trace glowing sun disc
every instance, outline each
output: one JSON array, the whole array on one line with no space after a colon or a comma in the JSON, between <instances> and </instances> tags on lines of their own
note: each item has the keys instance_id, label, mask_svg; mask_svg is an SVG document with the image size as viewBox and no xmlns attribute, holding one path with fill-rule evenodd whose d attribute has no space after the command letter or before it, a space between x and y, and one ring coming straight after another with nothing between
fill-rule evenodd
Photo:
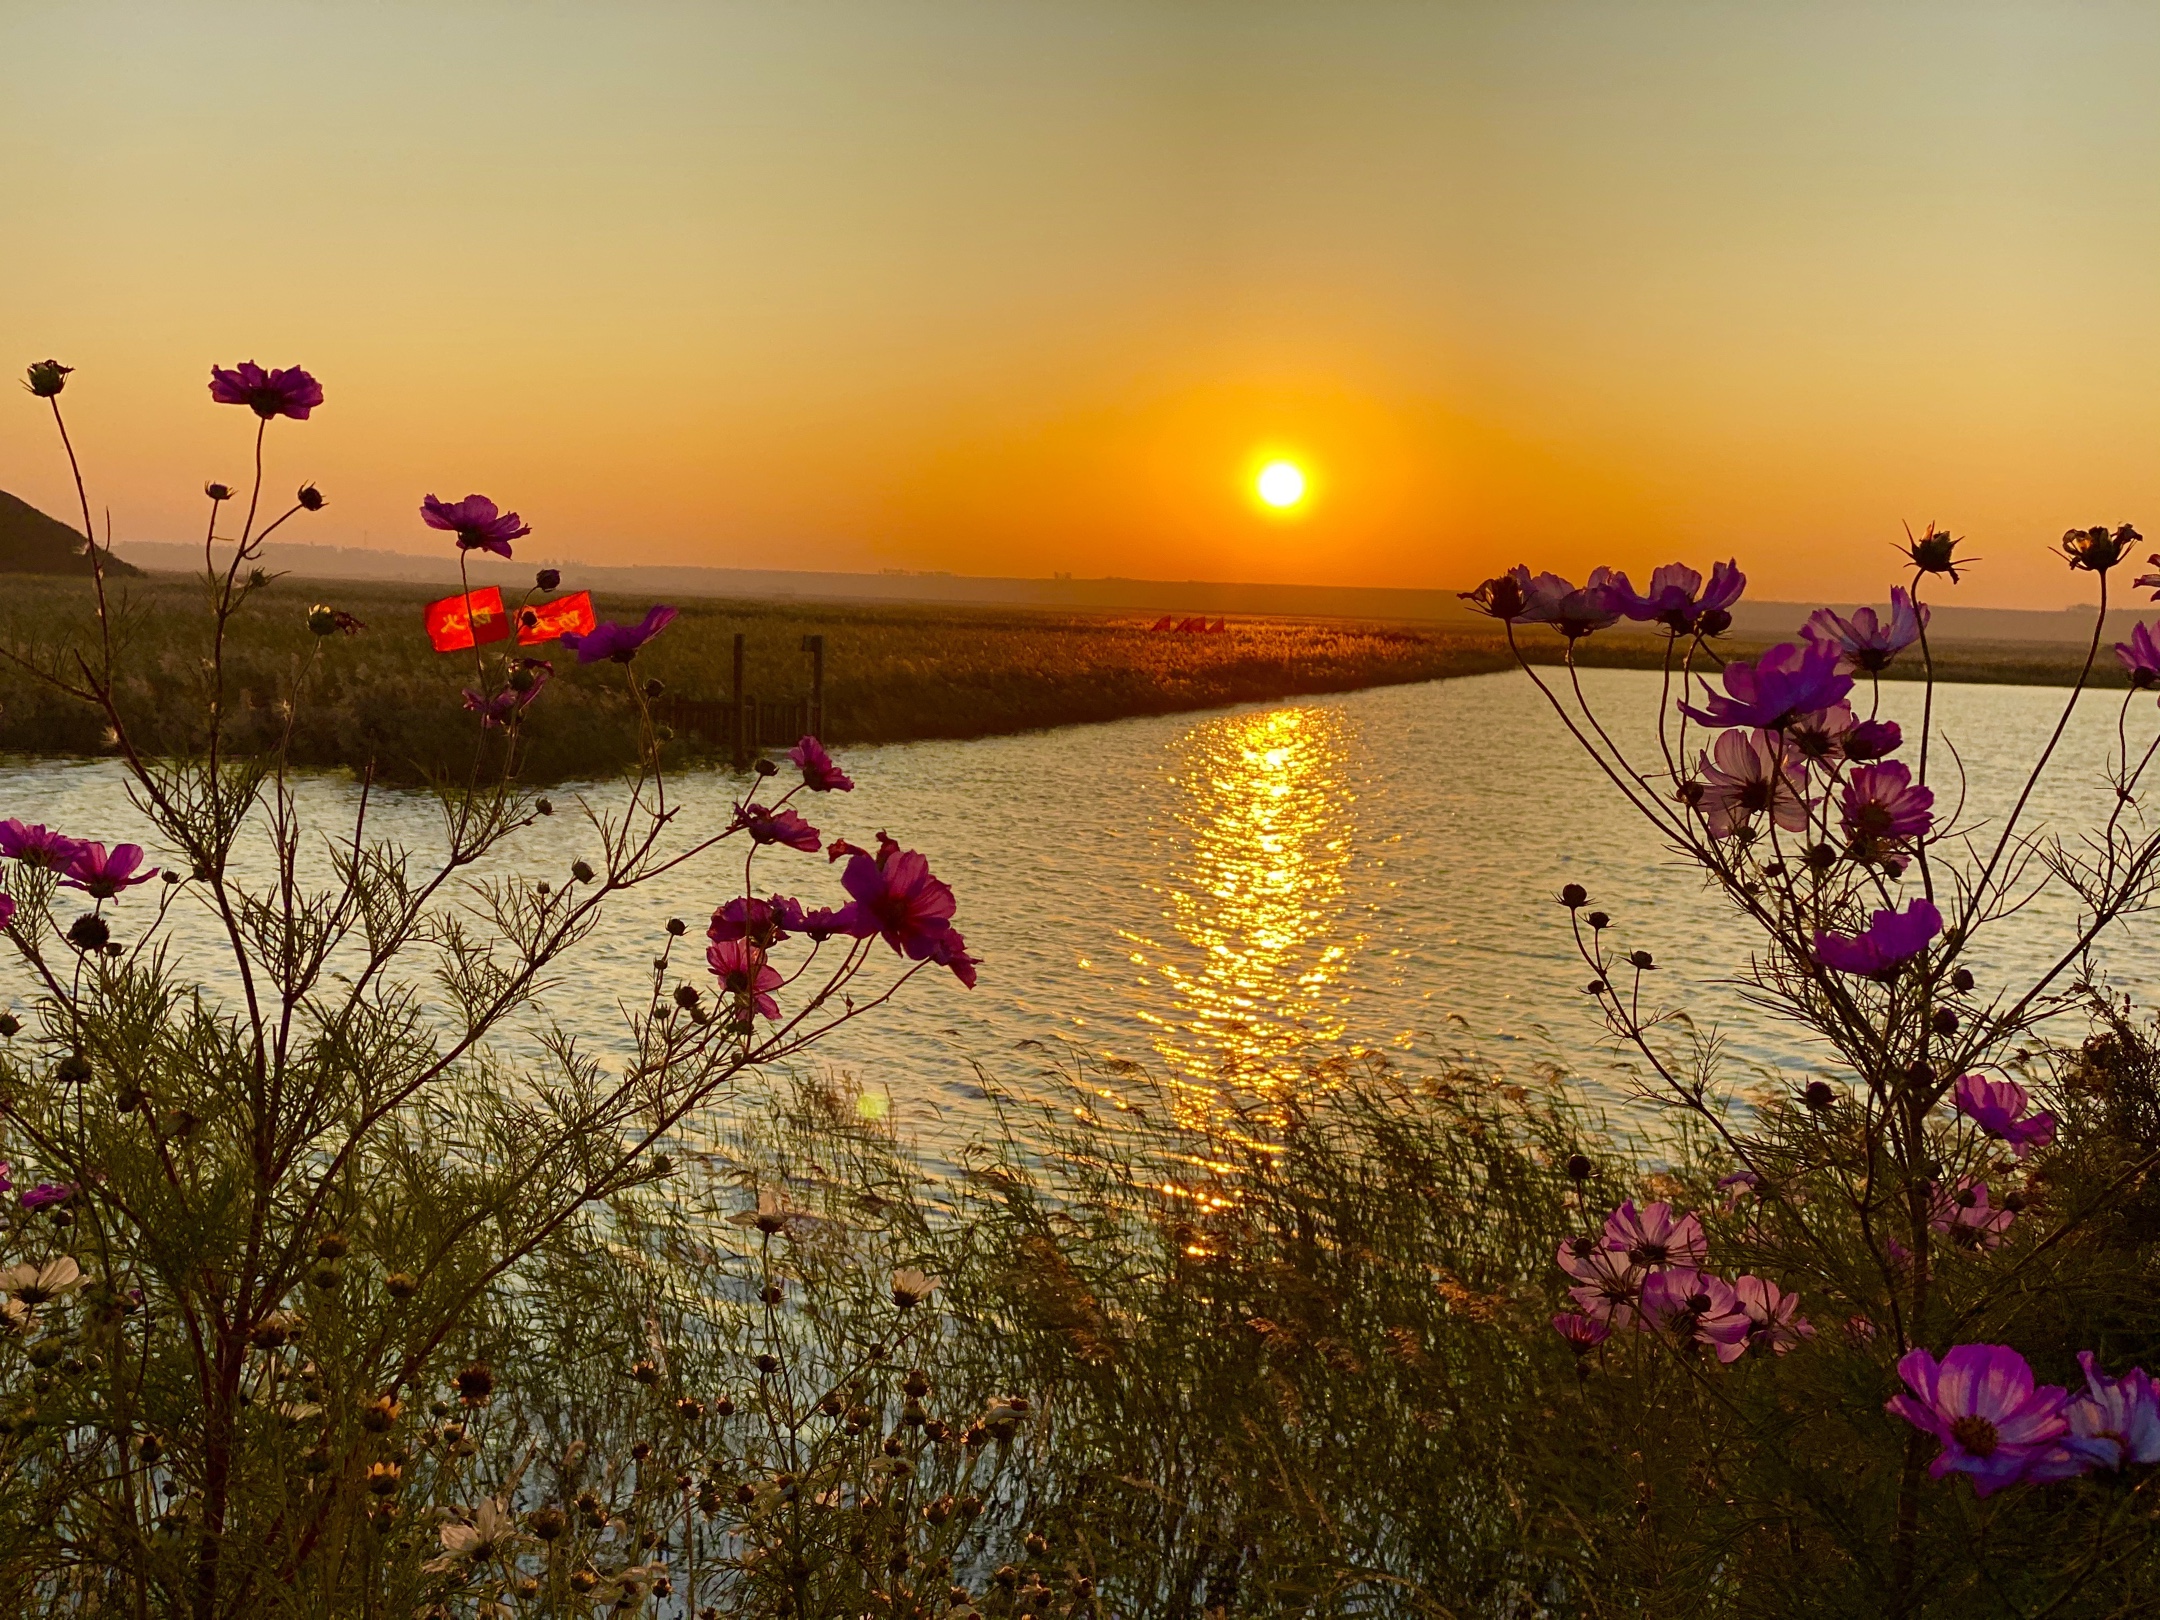
<instances>
[{"instance_id":1,"label":"glowing sun disc","mask_svg":"<svg viewBox=\"0 0 2160 1620\"><path fill-rule=\"evenodd\" d=\"M1256 480L1256 492L1265 504L1279 509L1294 506L1303 498L1306 491L1306 479L1302 470L1292 462L1275 460L1262 468Z\"/></svg>"}]
</instances>

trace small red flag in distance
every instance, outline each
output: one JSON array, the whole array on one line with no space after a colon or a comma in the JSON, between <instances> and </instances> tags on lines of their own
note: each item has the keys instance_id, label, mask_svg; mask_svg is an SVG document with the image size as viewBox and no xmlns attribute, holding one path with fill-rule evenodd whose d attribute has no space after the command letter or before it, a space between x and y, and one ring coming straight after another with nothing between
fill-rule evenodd
<instances>
[{"instance_id":1,"label":"small red flag in distance","mask_svg":"<svg viewBox=\"0 0 2160 1620\"><path fill-rule=\"evenodd\" d=\"M557 639L566 632L589 634L596 628L597 621L589 592L579 592L519 610L519 641L521 645L534 645Z\"/></svg>"},{"instance_id":2,"label":"small red flag in distance","mask_svg":"<svg viewBox=\"0 0 2160 1620\"><path fill-rule=\"evenodd\" d=\"M432 644L439 653L467 650L479 645L508 639L513 628L499 589L493 586L459 593L428 605L425 610L425 627Z\"/></svg>"}]
</instances>

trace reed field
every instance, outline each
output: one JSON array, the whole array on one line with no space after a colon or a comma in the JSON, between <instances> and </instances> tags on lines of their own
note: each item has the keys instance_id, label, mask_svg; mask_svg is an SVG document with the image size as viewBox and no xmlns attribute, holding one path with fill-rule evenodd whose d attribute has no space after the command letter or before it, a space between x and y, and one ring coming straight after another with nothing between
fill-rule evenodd
<instances>
[{"instance_id":1,"label":"reed field","mask_svg":"<svg viewBox=\"0 0 2160 1620\"><path fill-rule=\"evenodd\" d=\"M1221 634L1156 633L1145 615L947 605L694 600L635 663L638 680L659 679L670 696L714 701L729 696L733 635L746 635L746 691L765 700L807 697L811 675L802 637L826 637L826 739L844 745L980 736L1484 673L1507 666L1506 644L1495 630L1268 619L1231 620ZM476 678L471 654L436 654L421 631L422 606L442 593L434 586L274 578L244 605L228 660L229 703L242 741L265 745L284 724L293 681L305 678L311 694L294 721L292 759L307 766L373 768L392 781L469 768L476 723L459 696ZM119 698L138 735L172 751L187 749L207 709L204 663L200 581L168 575L111 583L119 639ZM521 773L536 781L591 776L618 770L635 753L628 682L620 665L581 666L559 648L540 647L556 674L527 719ZM0 748L39 754L99 755L110 747L107 717L50 689L13 660L0 669ZM88 580L19 576L0 605L0 643L16 658L52 665L65 645L88 645L95 601ZM1938 649L1938 671L1949 679L2054 684L2074 678L2083 649L2034 643L1966 643ZM1585 646L1587 663L1654 668L1664 655L1661 638L1601 636ZM316 638L305 619L317 601L343 608L366 625L358 634ZM1557 638L1535 627L1520 633L1536 660L1557 658ZM598 596L601 617L636 618L647 601ZM668 745L684 761L714 753L710 741L685 734ZM2099 676L2120 684L2113 659L2103 648ZM1734 657L1756 649L1735 640Z\"/></svg>"}]
</instances>

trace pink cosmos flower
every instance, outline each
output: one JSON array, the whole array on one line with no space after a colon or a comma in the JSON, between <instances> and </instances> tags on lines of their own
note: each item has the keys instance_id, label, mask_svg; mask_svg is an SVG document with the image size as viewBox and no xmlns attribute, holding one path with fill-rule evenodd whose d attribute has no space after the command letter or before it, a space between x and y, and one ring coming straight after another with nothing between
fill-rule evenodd
<instances>
[{"instance_id":1,"label":"pink cosmos flower","mask_svg":"<svg viewBox=\"0 0 2160 1620\"><path fill-rule=\"evenodd\" d=\"M1834 645L1810 641L1800 644L1784 643L1771 647L1752 662L1733 661L1723 671L1724 694L1706 692L1704 708L1682 702L1681 712L1707 726L1782 730L1798 716L1826 709L1846 699L1854 684L1852 676L1839 670L1840 653Z\"/></svg>"},{"instance_id":2,"label":"pink cosmos flower","mask_svg":"<svg viewBox=\"0 0 2160 1620\"><path fill-rule=\"evenodd\" d=\"M521 661L520 668L525 674L526 683L521 691L513 685L489 697L469 688L463 689L464 708L480 714L484 730L506 725L535 700L552 675L552 665L544 660L529 659Z\"/></svg>"},{"instance_id":3,"label":"pink cosmos flower","mask_svg":"<svg viewBox=\"0 0 2160 1620\"><path fill-rule=\"evenodd\" d=\"M2073 1396L2065 1410L2070 1432L2062 1442L2070 1454L2086 1465L2117 1470L2127 1463L2148 1464L2160 1462L2160 1390L2142 1368L2133 1368L2119 1379L2108 1378L2098 1370L2096 1356L2088 1350L2077 1356L2087 1382L2086 1390Z\"/></svg>"},{"instance_id":4,"label":"pink cosmos flower","mask_svg":"<svg viewBox=\"0 0 2160 1620\"><path fill-rule=\"evenodd\" d=\"M1703 789L1699 807L1713 839L1739 836L1752 826L1757 815L1768 813L1775 826L1794 833L1805 829L1808 817L1805 764L1795 751L1787 750L1778 738L1765 731L1727 730L1717 738L1712 752L1698 757Z\"/></svg>"},{"instance_id":5,"label":"pink cosmos flower","mask_svg":"<svg viewBox=\"0 0 2160 1620\"><path fill-rule=\"evenodd\" d=\"M1577 1313L1559 1313L1552 1318L1552 1326L1578 1356L1586 1354L1608 1339L1612 1330L1606 1322Z\"/></svg>"},{"instance_id":6,"label":"pink cosmos flower","mask_svg":"<svg viewBox=\"0 0 2160 1620\"><path fill-rule=\"evenodd\" d=\"M830 757L817 738L805 735L787 757L801 770L805 787L813 791L851 791L855 784Z\"/></svg>"},{"instance_id":7,"label":"pink cosmos flower","mask_svg":"<svg viewBox=\"0 0 2160 1620\"><path fill-rule=\"evenodd\" d=\"M778 844L813 853L820 849L821 835L792 809L784 807L774 811L752 803L741 812L740 825L748 830L754 842L761 845Z\"/></svg>"},{"instance_id":8,"label":"pink cosmos flower","mask_svg":"<svg viewBox=\"0 0 2160 1620\"><path fill-rule=\"evenodd\" d=\"M309 372L297 367L267 371L251 360L231 369L212 366L210 388L215 403L247 405L265 422L280 415L306 421L312 409L324 403L323 388Z\"/></svg>"},{"instance_id":9,"label":"pink cosmos flower","mask_svg":"<svg viewBox=\"0 0 2160 1620\"><path fill-rule=\"evenodd\" d=\"M1746 1353L1784 1355L1806 1339L1814 1337L1815 1330L1805 1318L1798 1315L1799 1294L1785 1292L1773 1281L1745 1274L1734 1281L1734 1292L1749 1324L1746 1339L1729 1346L1721 1346L1718 1352L1722 1360L1731 1361Z\"/></svg>"},{"instance_id":10,"label":"pink cosmos flower","mask_svg":"<svg viewBox=\"0 0 2160 1620\"><path fill-rule=\"evenodd\" d=\"M1875 854L1926 836L1932 824L1933 790L1913 782L1909 769L1900 762L1859 767L1849 774L1840 799L1840 824L1854 845Z\"/></svg>"},{"instance_id":11,"label":"pink cosmos flower","mask_svg":"<svg viewBox=\"0 0 2160 1620\"><path fill-rule=\"evenodd\" d=\"M1978 1074L1960 1075L1953 1088L1953 1106L1973 1121L1985 1134L2010 1144L2021 1159L2035 1146L2046 1147L2054 1142L2058 1121L2050 1111L2025 1116L2030 1099L2022 1086L2011 1080L1992 1080Z\"/></svg>"},{"instance_id":12,"label":"pink cosmos flower","mask_svg":"<svg viewBox=\"0 0 2160 1620\"><path fill-rule=\"evenodd\" d=\"M783 984L782 975L768 965L763 951L741 939L712 942L707 953L708 966L718 979L723 991L751 1007L759 1014L769 1019L778 1019L779 1006L771 993Z\"/></svg>"},{"instance_id":13,"label":"pink cosmos flower","mask_svg":"<svg viewBox=\"0 0 2160 1620\"><path fill-rule=\"evenodd\" d=\"M0 1161L0 1195L13 1190L13 1185L11 1177L12 1167L11 1163L7 1161Z\"/></svg>"},{"instance_id":14,"label":"pink cosmos flower","mask_svg":"<svg viewBox=\"0 0 2160 1620\"><path fill-rule=\"evenodd\" d=\"M1910 1350L1898 1363L1898 1372L1912 1393L1896 1395L1884 1405L1886 1410L1941 1440L1943 1449L1929 1468L1938 1480L1954 1470L1969 1474L1979 1497L2018 1482L2068 1432L2065 1389L2036 1385L2026 1359L2004 1345L1962 1345L1951 1348L1939 1362L1925 1349Z\"/></svg>"},{"instance_id":15,"label":"pink cosmos flower","mask_svg":"<svg viewBox=\"0 0 2160 1620\"><path fill-rule=\"evenodd\" d=\"M0 928L5 928L11 921L17 909L16 903L11 896L0 894Z\"/></svg>"},{"instance_id":16,"label":"pink cosmos flower","mask_svg":"<svg viewBox=\"0 0 2160 1620\"><path fill-rule=\"evenodd\" d=\"M979 960L968 951L961 930L949 927L932 941L927 954L927 959L938 965L948 968L965 988L974 988L978 981Z\"/></svg>"},{"instance_id":17,"label":"pink cosmos flower","mask_svg":"<svg viewBox=\"0 0 2160 1620\"><path fill-rule=\"evenodd\" d=\"M1902 742L1901 729L1896 722L1868 720L1857 723L1840 738L1842 751L1848 760L1859 762L1884 758L1898 750Z\"/></svg>"},{"instance_id":18,"label":"pink cosmos flower","mask_svg":"<svg viewBox=\"0 0 2160 1620\"><path fill-rule=\"evenodd\" d=\"M1938 1184L1930 1194L1929 1227L1962 1247L1988 1249L1998 1247L2014 1219L2013 1210L1991 1205L1987 1184L1976 1179L1966 1177L1954 1190Z\"/></svg>"},{"instance_id":19,"label":"pink cosmos flower","mask_svg":"<svg viewBox=\"0 0 2160 1620\"><path fill-rule=\"evenodd\" d=\"M748 939L754 945L766 947L787 937L789 918L799 922L802 914L799 902L776 897L769 901L750 897L732 898L715 911L708 929L708 936L714 943Z\"/></svg>"},{"instance_id":20,"label":"pink cosmos flower","mask_svg":"<svg viewBox=\"0 0 2160 1620\"><path fill-rule=\"evenodd\" d=\"M73 1184L56 1184L42 1182L21 1194L20 1201L24 1209L34 1211L66 1202L76 1190Z\"/></svg>"},{"instance_id":21,"label":"pink cosmos flower","mask_svg":"<svg viewBox=\"0 0 2160 1620\"><path fill-rule=\"evenodd\" d=\"M901 848L882 832L876 858L859 853L852 855L841 881L851 898L857 926L864 938L874 933L884 939L894 950L917 960L927 959L932 941L949 929L956 904L950 887L931 874L924 856Z\"/></svg>"},{"instance_id":22,"label":"pink cosmos flower","mask_svg":"<svg viewBox=\"0 0 2160 1620\"><path fill-rule=\"evenodd\" d=\"M1629 1200L1608 1215L1604 1228L1605 1247L1626 1254L1633 1264L1647 1271L1669 1266L1698 1267L1707 1259L1707 1243L1700 1220L1692 1212L1675 1217L1670 1205L1660 1200L1639 1209Z\"/></svg>"},{"instance_id":23,"label":"pink cosmos flower","mask_svg":"<svg viewBox=\"0 0 2160 1620\"><path fill-rule=\"evenodd\" d=\"M602 621L590 632L566 632L559 638L562 645L576 652L581 665L607 659L628 664L641 647L667 627L679 613L674 606L655 605L637 625L625 625L612 621Z\"/></svg>"},{"instance_id":24,"label":"pink cosmos flower","mask_svg":"<svg viewBox=\"0 0 2160 1620\"><path fill-rule=\"evenodd\" d=\"M1707 590L1700 572L1679 563L1662 565L1652 573L1647 590L1638 596L1627 587L1626 575L1617 575L1618 604L1625 616L1634 621L1656 621L1678 634L1691 633L1713 612L1729 619L1728 609L1741 597L1747 578L1731 560L1714 565Z\"/></svg>"},{"instance_id":25,"label":"pink cosmos flower","mask_svg":"<svg viewBox=\"0 0 2160 1620\"><path fill-rule=\"evenodd\" d=\"M1851 668L1874 675L1887 668L1897 654L1917 641L1929 618L1928 606L1914 603L1907 588L1897 587L1890 592L1890 610L1886 619L1879 619L1873 607L1861 607L1847 620L1826 607L1812 614L1800 632L1804 638L1836 647Z\"/></svg>"},{"instance_id":26,"label":"pink cosmos flower","mask_svg":"<svg viewBox=\"0 0 2160 1620\"><path fill-rule=\"evenodd\" d=\"M145 856L142 847L132 844L119 844L108 854L103 843L92 841L79 845L61 881L66 886L80 889L98 899L112 898L126 888L149 881L157 875L156 867L136 871Z\"/></svg>"},{"instance_id":27,"label":"pink cosmos flower","mask_svg":"<svg viewBox=\"0 0 2160 1620\"><path fill-rule=\"evenodd\" d=\"M1566 1240L1559 1246L1556 1263L1563 1272L1579 1281L1596 1281L1613 1252L1600 1236L1579 1235Z\"/></svg>"},{"instance_id":28,"label":"pink cosmos flower","mask_svg":"<svg viewBox=\"0 0 2160 1620\"><path fill-rule=\"evenodd\" d=\"M2160 643L2156 643L2151 627L2142 622L2133 627L2130 642L2115 644L2114 650L2128 677L2131 689L2138 690L2160 685Z\"/></svg>"},{"instance_id":29,"label":"pink cosmos flower","mask_svg":"<svg viewBox=\"0 0 2160 1620\"><path fill-rule=\"evenodd\" d=\"M455 533L460 550L484 550L509 559L513 554L510 542L532 532L516 512L501 513L494 501L484 495L470 494L457 503L444 503L431 493L424 498L420 513L428 527Z\"/></svg>"},{"instance_id":30,"label":"pink cosmos flower","mask_svg":"<svg viewBox=\"0 0 2160 1620\"><path fill-rule=\"evenodd\" d=\"M1757 1192L1761 1186L1761 1176L1750 1170L1744 1170L1719 1178L1716 1184L1716 1189L1727 1194L1724 1210L1729 1214L1735 1210L1743 1198Z\"/></svg>"},{"instance_id":31,"label":"pink cosmos flower","mask_svg":"<svg viewBox=\"0 0 2160 1620\"><path fill-rule=\"evenodd\" d=\"M1685 1347L1712 1349L1723 1360L1729 1360L1744 1350L1751 1323L1732 1285L1712 1273L1685 1267L1656 1271L1643 1281L1639 1308L1645 1321L1673 1335Z\"/></svg>"},{"instance_id":32,"label":"pink cosmos flower","mask_svg":"<svg viewBox=\"0 0 2160 1620\"><path fill-rule=\"evenodd\" d=\"M1882 979L1891 978L1903 963L1921 954L1942 929L1941 914L1931 902L1918 898L1900 912L1876 910L1866 931L1851 937L1828 931L1817 931L1814 942L1816 959L1824 968Z\"/></svg>"},{"instance_id":33,"label":"pink cosmos flower","mask_svg":"<svg viewBox=\"0 0 2160 1620\"><path fill-rule=\"evenodd\" d=\"M1579 1310L1614 1330L1628 1330L1638 1325L1638 1304L1645 1274L1620 1251L1602 1247L1577 1272L1570 1268L1572 1274L1580 1275L1583 1279L1569 1290L1569 1296Z\"/></svg>"},{"instance_id":34,"label":"pink cosmos flower","mask_svg":"<svg viewBox=\"0 0 2160 1620\"><path fill-rule=\"evenodd\" d=\"M0 820L0 854L31 867L63 870L83 847L80 841L65 836L40 824L28 825L17 819Z\"/></svg>"}]
</instances>

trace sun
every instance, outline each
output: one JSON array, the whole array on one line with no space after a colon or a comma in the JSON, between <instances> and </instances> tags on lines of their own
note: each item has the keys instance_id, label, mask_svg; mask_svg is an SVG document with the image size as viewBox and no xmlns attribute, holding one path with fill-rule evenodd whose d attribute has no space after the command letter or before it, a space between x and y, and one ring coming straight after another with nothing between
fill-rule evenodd
<instances>
[{"instance_id":1,"label":"sun","mask_svg":"<svg viewBox=\"0 0 2160 1620\"><path fill-rule=\"evenodd\" d=\"M1274 460L1262 467L1257 476L1255 486L1258 497L1266 506L1285 511L1296 506L1304 499L1307 489L1306 474L1295 463L1285 460Z\"/></svg>"}]
</instances>

